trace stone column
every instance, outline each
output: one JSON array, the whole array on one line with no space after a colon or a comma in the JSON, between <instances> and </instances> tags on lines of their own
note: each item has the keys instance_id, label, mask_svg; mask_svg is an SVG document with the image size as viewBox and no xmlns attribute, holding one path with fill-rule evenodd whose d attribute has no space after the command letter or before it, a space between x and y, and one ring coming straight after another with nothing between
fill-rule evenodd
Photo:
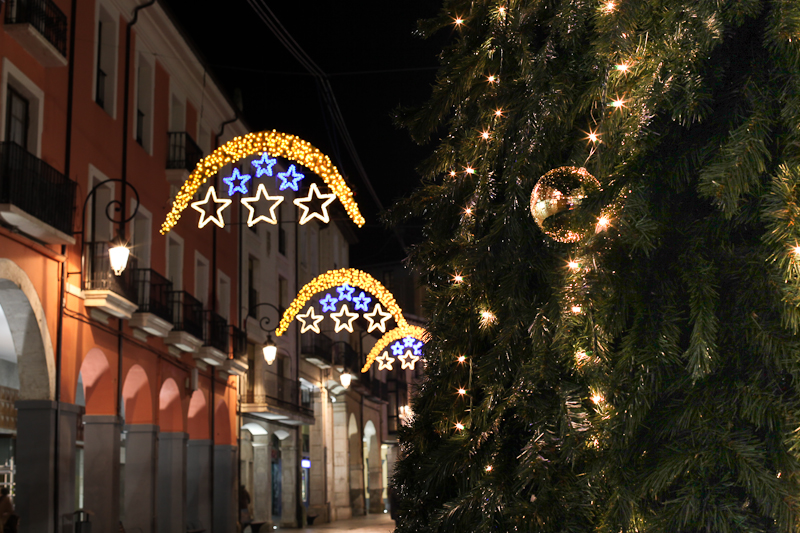
<instances>
[{"instance_id":1,"label":"stone column","mask_svg":"<svg viewBox=\"0 0 800 533\"><path fill-rule=\"evenodd\" d=\"M298 447L296 431L289 431L290 435L281 441L282 479L282 489L281 500L282 502L281 527L299 527L297 516L299 502L297 500L297 488L300 481L300 465L298 459Z\"/></svg>"},{"instance_id":2,"label":"stone column","mask_svg":"<svg viewBox=\"0 0 800 533\"><path fill-rule=\"evenodd\" d=\"M15 402L18 411L16 453L16 511L20 516L23 531L34 533L74 533L75 489L75 459L77 424L77 416L84 411L82 407L64 403L60 404L59 428L58 433L59 445L57 458L55 451L55 428L57 403L49 400L28 400ZM53 499L56 480L55 474L58 470L58 483L59 505L55 512ZM56 529L56 515L58 525Z\"/></svg>"},{"instance_id":3,"label":"stone column","mask_svg":"<svg viewBox=\"0 0 800 533\"><path fill-rule=\"evenodd\" d=\"M254 520L256 522L266 522L266 525L271 529L272 524L271 493L272 484L271 453L269 445L270 439L269 435L257 435L253 437L252 447L253 445L253 492L252 496Z\"/></svg>"},{"instance_id":4,"label":"stone column","mask_svg":"<svg viewBox=\"0 0 800 533\"><path fill-rule=\"evenodd\" d=\"M156 529L156 510L157 492L156 488L157 470L157 448L159 427L155 425L143 424L125 426L126 436L124 486L123 491L123 524L127 532L153 533Z\"/></svg>"},{"instance_id":5,"label":"stone column","mask_svg":"<svg viewBox=\"0 0 800 533\"><path fill-rule=\"evenodd\" d=\"M114 531L119 529L120 511L120 440L122 421L118 416L89 415L83 417L84 431L84 508L95 513L91 517L92 529L98 531Z\"/></svg>"},{"instance_id":6,"label":"stone column","mask_svg":"<svg viewBox=\"0 0 800 533\"><path fill-rule=\"evenodd\" d=\"M211 532L211 497L210 484L212 444L211 440L189 440L187 454L187 525L190 530L203 529Z\"/></svg>"},{"instance_id":7,"label":"stone column","mask_svg":"<svg viewBox=\"0 0 800 533\"><path fill-rule=\"evenodd\" d=\"M178 533L186 530L186 480L187 446L188 434L181 432L160 433L158 442L157 523L159 533Z\"/></svg>"},{"instance_id":8,"label":"stone column","mask_svg":"<svg viewBox=\"0 0 800 533\"><path fill-rule=\"evenodd\" d=\"M238 519L238 492L236 463L237 465L237 447L232 445L214 445L214 481L213 500L214 512L213 516L214 524L213 533L235 533Z\"/></svg>"},{"instance_id":9,"label":"stone column","mask_svg":"<svg viewBox=\"0 0 800 533\"><path fill-rule=\"evenodd\" d=\"M333 403L333 503L334 511L331 520L351 519L352 513L350 494L348 440L348 415L345 401Z\"/></svg>"}]
</instances>

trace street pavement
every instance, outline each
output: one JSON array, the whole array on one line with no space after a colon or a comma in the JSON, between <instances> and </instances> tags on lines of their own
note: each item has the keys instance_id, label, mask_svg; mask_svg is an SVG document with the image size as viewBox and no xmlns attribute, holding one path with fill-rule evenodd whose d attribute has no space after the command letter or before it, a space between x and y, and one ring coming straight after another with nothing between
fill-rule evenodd
<instances>
[{"instance_id":1,"label":"street pavement","mask_svg":"<svg viewBox=\"0 0 800 533\"><path fill-rule=\"evenodd\" d=\"M372 514L347 520L336 521L332 523L309 526L302 529L292 529L290 530L281 528L276 531L287 531L309 533L342 533L346 532L351 533L391 533L394 529L394 522L388 513L384 514Z\"/></svg>"}]
</instances>

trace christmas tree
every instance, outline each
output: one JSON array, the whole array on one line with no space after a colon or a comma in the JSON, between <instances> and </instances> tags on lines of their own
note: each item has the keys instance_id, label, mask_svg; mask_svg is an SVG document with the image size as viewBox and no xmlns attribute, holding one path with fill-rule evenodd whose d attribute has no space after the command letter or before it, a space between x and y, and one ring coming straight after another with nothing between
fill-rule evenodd
<instances>
[{"instance_id":1,"label":"christmas tree","mask_svg":"<svg viewBox=\"0 0 800 533\"><path fill-rule=\"evenodd\" d=\"M393 476L400 500L398 532L524 531L549 532L783 532L797 529L800 326L800 3L795 0L533 0L445 1L439 17L419 24L423 36L447 36L431 100L400 118L418 143L436 141L432 156L422 165L423 187L393 208L394 221L422 216L426 237L410 257L427 284L430 341L426 347L426 377L413 404L414 420L400 435L404 454Z\"/></svg>"}]
</instances>

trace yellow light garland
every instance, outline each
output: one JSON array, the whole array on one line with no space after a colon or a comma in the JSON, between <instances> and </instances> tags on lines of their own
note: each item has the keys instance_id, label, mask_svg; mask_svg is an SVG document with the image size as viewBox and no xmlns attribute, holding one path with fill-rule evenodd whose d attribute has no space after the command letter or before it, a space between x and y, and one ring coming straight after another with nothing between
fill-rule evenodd
<instances>
[{"instance_id":1,"label":"yellow light garland","mask_svg":"<svg viewBox=\"0 0 800 533\"><path fill-rule=\"evenodd\" d=\"M315 278L304 286L284 314L275 333L278 337L285 332L297 314L315 294L346 283L353 287L361 288L376 297L388 312L392 314L399 327L408 326L400 308L391 292L387 290L384 286L369 274L357 269L340 269L326 272Z\"/></svg>"},{"instance_id":2,"label":"yellow light garland","mask_svg":"<svg viewBox=\"0 0 800 533\"><path fill-rule=\"evenodd\" d=\"M197 191L208 179L218 173L223 166L234 163L249 156L266 152L273 157L283 157L307 168L322 178L325 183L342 203L348 215L359 228L366 223L353 197L353 193L327 155L306 141L296 136L273 130L269 131L249 133L243 137L237 137L217 149L199 162L176 196L171 209L161 227L160 233L165 234L173 228Z\"/></svg>"},{"instance_id":3,"label":"yellow light garland","mask_svg":"<svg viewBox=\"0 0 800 533\"><path fill-rule=\"evenodd\" d=\"M378 340L369 353L367 357L366 362L361 372L366 373L374 361L383 350L387 346L393 342L408 337L412 337L427 344L429 337L429 333L423 328L405 323L403 326L400 326L388 332Z\"/></svg>"}]
</instances>

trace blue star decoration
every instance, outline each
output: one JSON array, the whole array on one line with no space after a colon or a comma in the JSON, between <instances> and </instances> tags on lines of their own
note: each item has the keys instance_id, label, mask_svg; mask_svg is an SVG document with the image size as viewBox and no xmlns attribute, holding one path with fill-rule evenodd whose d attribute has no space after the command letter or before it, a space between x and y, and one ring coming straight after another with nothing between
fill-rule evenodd
<instances>
[{"instance_id":1,"label":"blue star decoration","mask_svg":"<svg viewBox=\"0 0 800 533\"><path fill-rule=\"evenodd\" d=\"M422 351L423 343L422 341L418 341L412 345L412 348L414 355L421 356L422 356Z\"/></svg>"},{"instance_id":2,"label":"blue star decoration","mask_svg":"<svg viewBox=\"0 0 800 533\"><path fill-rule=\"evenodd\" d=\"M338 300L330 295L331 294L326 294L324 298L321 299L319 303L322 305L322 312L334 312L336 309L336 304Z\"/></svg>"},{"instance_id":3,"label":"blue star decoration","mask_svg":"<svg viewBox=\"0 0 800 533\"><path fill-rule=\"evenodd\" d=\"M405 348L401 342L400 341L396 341L391 345L391 349L394 356L399 356L404 354Z\"/></svg>"},{"instance_id":4,"label":"blue star decoration","mask_svg":"<svg viewBox=\"0 0 800 533\"><path fill-rule=\"evenodd\" d=\"M353 301L353 293L355 288L350 286L348 283L344 283L344 284L336 289L339 296L339 300Z\"/></svg>"},{"instance_id":5,"label":"blue star decoration","mask_svg":"<svg viewBox=\"0 0 800 533\"><path fill-rule=\"evenodd\" d=\"M288 188L296 192L299 191L299 182L304 179L304 175L296 171L295 165L291 164L286 172L279 173L277 176L282 182L279 186L279 190L283 191Z\"/></svg>"},{"instance_id":6,"label":"blue star decoration","mask_svg":"<svg viewBox=\"0 0 800 533\"><path fill-rule=\"evenodd\" d=\"M263 152L260 160L255 160L250 163L256 168L256 177L258 178L263 175L272 176L273 174L273 167L278 161L274 158L270 158L267 152Z\"/></svg>"},{"instance_id":7,"label":"blue star decoration","mask_svg":"<svg viewBox=\"0 0 800 533\"><path fill-rule=\"evenodd\" d=\"M416 340L412 337L405 337L402 341L404 346L407 347L412 347L415 341Z\"/></svg>"},{"instance_id":8,"label":"blue star decoration","mask_svg":"<svg viewBox=\"0 0 800 533\"><path fill-rule=\"evenodd\" d=\"M359 295L353 298L352 301L354 304L354 310L362 310L367 313L368 307L372 299L366 295L363 290Z\"/></svg>"},{"instance_id":9,"label":"blue star decoration","mask_svg":"<svg viewBox=\"0 0 800 533\"><path fill-rule=\"evenodd\" d=\"M246 185L251 179L251 175L241 175L238 168L234 168L232 175L226 178L223 178L223 182L229 187L228 192L228 197L233 196L236 192L240 192L242 194L247 194L248 192Z\"/></svg>"}]
</instances>

